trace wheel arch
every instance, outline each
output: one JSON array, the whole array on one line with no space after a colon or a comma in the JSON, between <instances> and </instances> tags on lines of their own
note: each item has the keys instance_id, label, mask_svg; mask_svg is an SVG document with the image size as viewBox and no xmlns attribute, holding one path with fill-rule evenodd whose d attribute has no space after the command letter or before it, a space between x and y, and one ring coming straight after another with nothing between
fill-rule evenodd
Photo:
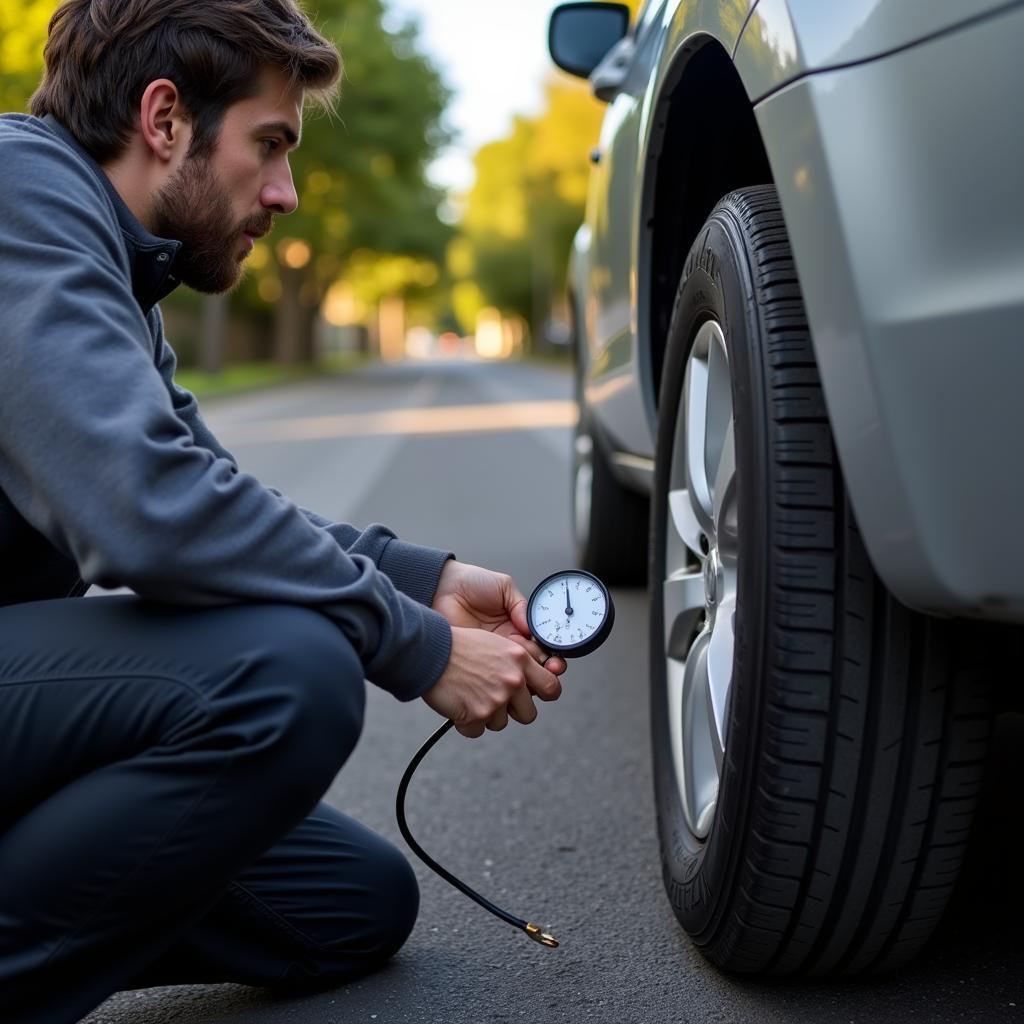
<instances>
[{"instance_id":1,"label":"wheel arch","mask_svg":"<svg viewBox=\"0 0 1024 1024\"><path fill-rule=\"evenodd\" d=\"M731 190L751 185L775 183L750 98L726 48L712 36L697 36L687 41L662 79L662 85L651 116L640 211L637 325L647 363L645 400L652 429L656 428L658 398L670 317L685 257L716 202Z\"/></svg>"}]
</instances>

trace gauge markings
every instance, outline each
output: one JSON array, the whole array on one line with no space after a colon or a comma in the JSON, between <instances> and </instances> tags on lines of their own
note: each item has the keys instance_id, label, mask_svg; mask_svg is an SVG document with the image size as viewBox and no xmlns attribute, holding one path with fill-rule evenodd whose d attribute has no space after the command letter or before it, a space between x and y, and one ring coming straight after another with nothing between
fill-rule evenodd
<instances>
[{"instance_id":1,"label":"gauge markings","mask_svg":"<svg viewBox=\"0 0 1024 1024\"><path fill-rule=\"evenodd\" d=\"M528 604L527 614L531 630L538 641L551 650L562 650L570 654L585 654L604 640L615 614L610 595L596 578L582 571L570 570L550 575L537 587ZM588 603L591 611L587 615Z\"/></svg>"}]
</instances>

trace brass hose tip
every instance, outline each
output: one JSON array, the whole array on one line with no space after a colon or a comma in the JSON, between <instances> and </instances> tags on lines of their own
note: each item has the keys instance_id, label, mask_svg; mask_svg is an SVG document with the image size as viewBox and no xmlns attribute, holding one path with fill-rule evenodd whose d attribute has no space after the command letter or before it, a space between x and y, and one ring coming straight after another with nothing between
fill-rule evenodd
<instances>
[{"instance_id":1,"label":"brass hose tip","mask_svg":"<svg viewBox=\"0 0 1024 1024\"><path fill-rule=\"evenodd\" d=\"M537 925L531 923L527 923L525 930L528 935L536 942L549 948L556 948L560 945L554 936L541 930Z\"/></svg>"}]
</instances>

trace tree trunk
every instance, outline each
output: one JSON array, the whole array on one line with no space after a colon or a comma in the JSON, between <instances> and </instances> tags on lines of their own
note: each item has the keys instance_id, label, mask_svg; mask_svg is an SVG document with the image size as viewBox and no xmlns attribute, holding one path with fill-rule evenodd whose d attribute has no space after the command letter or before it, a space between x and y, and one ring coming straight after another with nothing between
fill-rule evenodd
<instances>
[{"instance_id":1,"label":"tree trunk","mask_svg":"<svg viewBox=\"0 0 1024 1024\"><path fill-rule=\"evenodd\" d=\"M200 347L199 358L200 368L204 373L217 374L223 369L224 357L225 329L228 304L228 297L224 295L210 295L203 298L200 328Z\"/></svg>"},{"instance_id":2,"label":"tree trunk","mask_svg":"<svg viewBox=\"0 0 1024 1024\"><path fill-rule=\"evenodd\" d=\"M276 362L290 365L301 362L304 354L303 333L304 321L300 299L300 294L303 281L303 272L281 264L279 271L282 289L280 297L275 308L274 329L274 357Z\"/></svg>"},{"instance_id":3,"label":"tree trunk","mask_svg":"<svg viewBox=\"0 0 1024 1024\"><path fill-rule=\"evenodd\" d=\"M380 301L378 312L378 320L380 355L384 361L401 361L405 355L405 332L406 324L404 299L399 296L387 296Z\"/></svg>"}]
</instances>

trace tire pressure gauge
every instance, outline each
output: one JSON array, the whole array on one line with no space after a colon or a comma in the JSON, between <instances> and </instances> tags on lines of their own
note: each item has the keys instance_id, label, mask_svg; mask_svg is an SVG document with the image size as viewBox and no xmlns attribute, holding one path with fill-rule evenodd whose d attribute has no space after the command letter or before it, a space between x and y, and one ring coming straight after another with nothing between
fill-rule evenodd
<instances>
[{"instance_id":1,"label":"tire pressure gauge","mask_svg":"<svg viewBox=\"0 0 1024 1024\"><path fill-rule=\"evenodd\" d=\"M534 590L527 605L527 621L534 639L547 654L568 658L581 657L597 649L609 635L614 621L614 605L607 589L593 574L580 570L565 570L548 576ZM419 858L436 873L479 905L502 920L523 931L535 941L549 948L558 947L558 940L535 924L511 914L485 898L455 876L427 854L412 836L405 818L405 799L409 783L417 767L429 751L454 724L447 720L423 745L411 761L400 782L396 800L396 814L401 834Z\"/></svg>"},{"instance_id":2,"label":"tire pressure gauge","mask_svg":"<svg viewBox=\"0 0 1024 1024\"><path fill-rule=\"evenodd\" d=\"M608 590L598 578L582 570L564 570L550 575L537 586L528 602L527 617L530 630L538 644L548 653L566 658L581 657L597 649L609 635L614 622L614 606Z\"/></svg>"}]
</instances>

